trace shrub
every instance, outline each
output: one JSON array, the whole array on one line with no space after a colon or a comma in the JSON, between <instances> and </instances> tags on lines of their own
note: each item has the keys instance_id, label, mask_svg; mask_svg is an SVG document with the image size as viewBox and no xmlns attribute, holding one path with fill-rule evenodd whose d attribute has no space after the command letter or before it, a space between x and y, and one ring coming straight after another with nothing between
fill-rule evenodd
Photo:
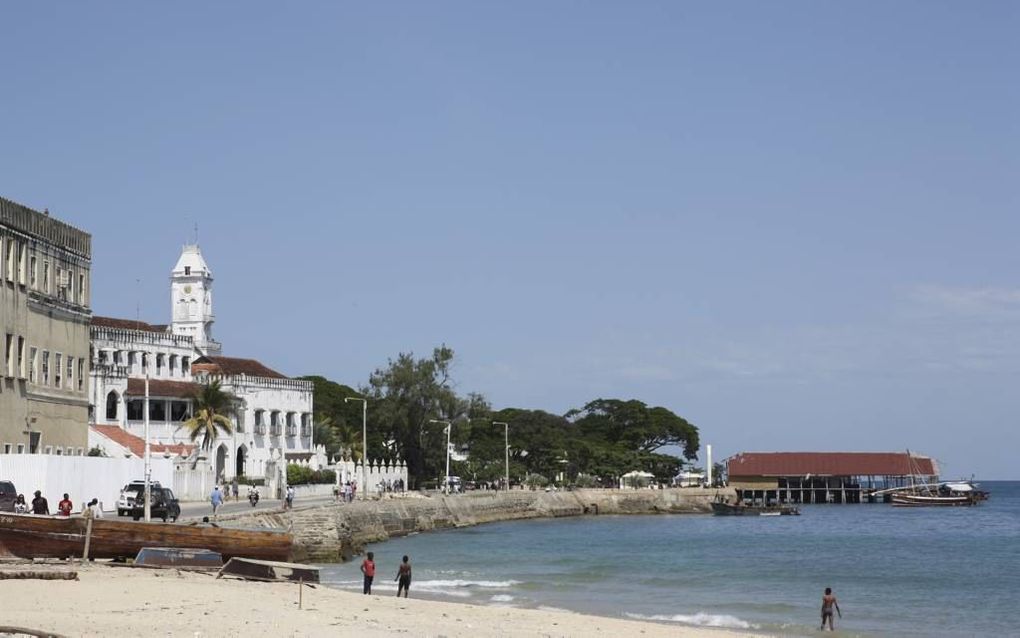
<instances>
[{"instance_id":1,"label":"shrub","mask_svg":"<svg viewBox=\"0 0 1020 638\"><path fill-rule=\"evenodd\" d=\"M545 487L549 484L549 480L541 474L528 474L524 480L524 484L532 489Z\"/></svg>"},{"instance_id":2,"label":"shrub","mask_svg":"<svg viewBox=\"0 0 1020 638\"><path fill-rule=\"evenodd\" d=\"M579 474L574 483L575 487L586 488L593 488L598 487L600 483L596 477L585 474Z\"/></svg>"},{"instance_id":3,"label":"shrub","mask_svg":"<svg viewBox=\"0 0 1020 638\"><path fill-rule=\"evenodd\" d=\"M330 470L313 470L306 466L295 464L289 464L287 467L287 484L292 485L319 484L335 484L336 480L336 475L334 471Z\"/></svg>"}]
</instances>

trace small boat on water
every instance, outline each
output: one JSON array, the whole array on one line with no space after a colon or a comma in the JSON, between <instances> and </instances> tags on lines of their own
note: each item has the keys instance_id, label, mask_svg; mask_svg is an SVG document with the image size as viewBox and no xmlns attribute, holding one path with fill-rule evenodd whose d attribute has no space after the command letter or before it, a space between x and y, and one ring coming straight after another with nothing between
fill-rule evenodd
<instances>
[{"instance_id":1,"label":"small boat on water","mask_svg":"<svg viewBox=\"0 0 1020 638\"><path fill-rule=\"evenodd\" d=\"M285 561L290 559L293 540L292 535L283 531L242 529L217 526L213 524L149 523L100 518L92 520L89 548L89 558L133 558L145 547L205 549L218 553L226 560L235 557ZM57 517L26 514L2 513L0 517L0 556L7 554L23 558L56 558L81 557L84 551L88 519L81 516Z\"/></svg>"},{"instance_id":2,"label":"small boat on water","mask_svg":"<svg viewBox=\"0 0 1020 638\"><path fill-rule=\"evenodd\" d=\"M970 506L974 505L978 502L971 496L961 495L954 496L950 495L911 493L902 492L904 493L894 493L891 497L891 502L893 506L902 507L921 507L944 506Z\"/></svg>"},{"instance_id":3,"label":"small boat on water","mask_svg":"<svg viewBox=\"0 0 1020 638\"><path fill-rule=\"evenodd\" d=\"M714 515L731 516L781 516L800 515L799 508L791 505L770 505L764 506L750 505L746 505L740 502L734 503L730 503L726 501L714 501L711 504Z\"/></svg>"},{"instance_id":4,"label":"small boat on water","mask_svg":"<svg viewBox=\"0 0 1020 638\"><path fill-rule=\"evenodd\" d=\"M924 481L908 449L907 453L911 482L911 486L892 490L889 497L892 505L899 507L944 507L973 506L990 497L987 492L977 489L978 485L970 481L950 481L938 483Z\"/></svg>"}]
</instances>

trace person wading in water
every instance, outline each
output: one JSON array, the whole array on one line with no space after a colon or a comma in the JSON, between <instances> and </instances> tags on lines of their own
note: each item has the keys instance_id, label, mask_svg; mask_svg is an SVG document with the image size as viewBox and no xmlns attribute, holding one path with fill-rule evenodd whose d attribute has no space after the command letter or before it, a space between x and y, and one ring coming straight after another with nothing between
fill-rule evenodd
<instances>
[{"instance_id":1,"label":"person wading in water","mask_svg":"<svg viewBox=\"0 0 1020 638\"><path fill-rule=\"evenodd\" d=\"M828 622L830 631L834 631L833 608L835 609L841 619L841 611L838 605L836 597L832 593L831 588L826 588L822 599L821 616L821 630L825 629L826 620Z\"/></svg>"},{"instance_id":2,"label":"person wading in water","mask_svg":"<svg viewBox=\"0 0 1020 638\"><path fill-rule=\"evenodd\" d=\"M402 562L399 566L397 576L395 579L398 583L397 597L399 597L402 590L405 598L407 598L411 581L412 569L407 555L404 555Z\"/></svg>"}]
</instances>

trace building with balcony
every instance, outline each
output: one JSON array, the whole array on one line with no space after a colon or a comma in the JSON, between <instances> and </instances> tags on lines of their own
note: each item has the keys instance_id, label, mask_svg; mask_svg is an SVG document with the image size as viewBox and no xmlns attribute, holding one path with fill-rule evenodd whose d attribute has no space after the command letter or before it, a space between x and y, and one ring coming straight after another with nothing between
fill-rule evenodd
<instances>
[{"instance_id":1,"label":"building with balcony","mask_svg":"<svg viewBox=\"0 0 1020 638\"><path fill-rule=\"evenodd\" d=\"M91 370L89 394L91 421L95 426L117 426L135 436L144 436L147 403L150 441L169 446L191 443L184 423L194 414L193 398L203 384L219 381L221 388L235 398L231 419L234 430L228 435L220 435L208 455L218 481L227 481L239 476L262 478L281 469L277 464L289 454L307 458L315 452L312 436L313 383L291 379L253 359L221 356L222 345L213 339L212 275L197 245L185 246L171 274L171 324L165 325L94 316L91 327ZM115 448L107 427L91 428L90 444ZM146 378L148 378L148 400L146 404Z\"/></svg>"},{"instance_id":2,"label":"building with balcony","mask_svg":"<svg viewBox=\"0 0 1020 638\"><path fill-rule=\"evenodd\" d=\"M81 455L85 452L88 437L87 414L88 408L87 379L90 371L89 352L91 235L50 216L0 197L0 346L4 349L0 363L0 453L39 453Z\"/></svg>"}]
</instances>

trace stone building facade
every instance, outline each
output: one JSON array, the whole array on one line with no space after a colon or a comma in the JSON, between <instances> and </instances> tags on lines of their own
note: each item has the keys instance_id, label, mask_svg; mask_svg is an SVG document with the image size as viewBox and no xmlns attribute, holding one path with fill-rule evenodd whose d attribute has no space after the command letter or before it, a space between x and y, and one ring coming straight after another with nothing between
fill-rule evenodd
<instances>
[{"instance_id":1,"label":"stone building facade","mask_svg":"<svg viewBox=\"0 0 1020 638\"><path fill-rule=\"evenodd\" d=\"M0 197L0 317L3 357L0 367L0 453L41 453L84 455L88 438L88 401L91 244L91 235L52 217Z\"/></svg>"},{"instance_id":2,"label":"stone building facade","mask_svg":"<svg viewBox=\"0 0 1020 638\"><path fill-rule=\"evenodd\" d=\"M116 425L137 437L145 436L145 380L148 376L148 416L151 442L169 445L191 443L182 423L193 415L193 397L202 384L219 381L223 390L236 397L232 419L233 433L219 436L208 456L217 481L228 481L237 476L261 478L278 476L288 458L297 461L316 455L312 437L313 383L289 378L253 359L222 356L222 345L213 338L212 274L197 245L185 246L171 273L171 324L165 325L94 316L91 327L93 370L90 380L91 422L98 426ZM105 428L92 428L92 443L103 446Z\"/></svg>"}]
</instances>

